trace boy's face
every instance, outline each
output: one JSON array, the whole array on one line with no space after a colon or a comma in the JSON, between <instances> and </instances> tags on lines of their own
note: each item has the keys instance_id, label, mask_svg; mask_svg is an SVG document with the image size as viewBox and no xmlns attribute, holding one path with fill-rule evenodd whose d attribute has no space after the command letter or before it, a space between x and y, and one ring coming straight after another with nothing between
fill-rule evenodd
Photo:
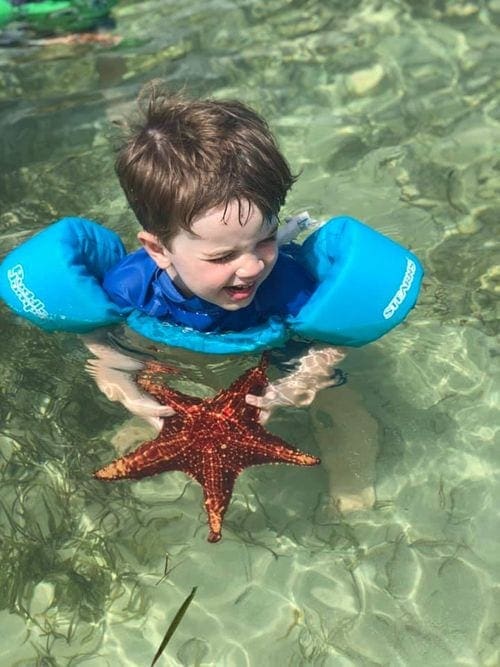
<instances>
[{"instance_id":1,"label":"boy's face","mask_svg":"<svg viewBox=\"0 0 500 667\"><path fill-rule=\"evenodd\" d=\"M244 199L239 207L237 200L232 200L227 208L222 206L211 209L195 220L190 231L180 230L172 240L168 249L160 243L156 237L147 232L140 232L138 236L147 251L161 269L166 271L182 294L187 297L195 295L228 310L238 310L250 304L258 288L270 273L275 264L278 254L276 237L278 221L265 218L259 209Z\"/></svg>"}]
</instances>

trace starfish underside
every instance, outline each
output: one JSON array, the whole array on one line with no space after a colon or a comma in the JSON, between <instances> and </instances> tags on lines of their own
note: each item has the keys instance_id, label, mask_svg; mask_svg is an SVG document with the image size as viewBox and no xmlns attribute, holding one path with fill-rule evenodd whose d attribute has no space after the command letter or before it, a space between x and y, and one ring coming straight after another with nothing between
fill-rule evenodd
<instances>
[{"instance_id":1,"label":"starfish underside","mask_svg":"<svg viewBox=\"0 0 500 667\"><path fill-rule=\"evenodd\" d=\"M148 362L137 378L138 385L153 396L163 405L169 405L177 411L174 415L163 420L163 428L156 438L141 445L134 451L114 461L94 473L95 478L102 480L115 480L125 478L139 479L167 471L182 471L192 477L203 487L204 501L210 530L208 540L214 542L220 541L223 516L230 501L236 477L248 466L271 463L285 463L307 466L318 464L319 459L289 446L280 438L266 431L258 422L259 409L244 402L246 394L260 395L268 383L266 372L267 364L263 356L259 365L248 370L225 389L212 398L204 399L186 395L171 388L158 380L158 375L173 370L158 362Z\"/></svg>"}]
</instances>

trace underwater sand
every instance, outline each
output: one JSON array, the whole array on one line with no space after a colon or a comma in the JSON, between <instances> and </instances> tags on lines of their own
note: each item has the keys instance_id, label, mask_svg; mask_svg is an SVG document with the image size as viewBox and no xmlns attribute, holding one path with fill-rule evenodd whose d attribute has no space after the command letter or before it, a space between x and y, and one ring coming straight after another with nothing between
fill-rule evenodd
<instances>
[{"instance_id":1,"label":"underwater sand","mask_svg":"<svg viewBox=\"0 0 500 667\"><path fill-rule=\"evenodd\" d=\"M43 333L1 307L0 350L1 386L0 615L2 667L149 665L177 609L195 585L198 592L157 665L193 667L315 666L322 667L496 667L500 662L500 533L498 335L500 176L500 3L496 0L476 2L248 0L130 2L120 2L115 11L120 46L23 46L0 50L0 254L62 215L82 215L105 222L133 246L136 227L113 174L110 126L130 109L139 86L155 76L199 94L241 98L267 116L293 169L302 174L287 203L285 215L307 209L318 220L347 212L413 249L426 266L425 284L419 304L405 324L379 342L353 352L342 367L349 372L349 386L361 396L380 429L375 508L344 515L331 511L325 468L261 467L248 470L238 479L220 544L208 544L200 488L179 472L136 483L104 484L91 479L91 472L114 457L111 439L129 418L125 410L100 395L84 370L86 351L76 335ZM214 359L168 349L161 354L182 366L194 389L204 394L227 384L256 358ZM268 426L290 443L316 455L331 426L322 407L279 412ZM280 374L280 353L274 353L274 376ZM167 554L170 573L163 579Z\"/></svg>"}]
</instances>

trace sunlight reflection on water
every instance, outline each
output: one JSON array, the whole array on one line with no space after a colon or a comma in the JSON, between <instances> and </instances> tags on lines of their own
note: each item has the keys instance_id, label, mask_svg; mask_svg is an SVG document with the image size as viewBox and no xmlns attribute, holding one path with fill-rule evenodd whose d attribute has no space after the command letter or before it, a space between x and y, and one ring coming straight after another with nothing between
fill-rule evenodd
<instances>
[{"instance_id":1,"label":"sunlight reflection on water","mask_svg":"<svg viewBox=\"0 0 500 667\"><path fill-rule=\"evenodd\" d=\"M114 454L109 441L127 419L126 411L99 395L83 369L86 353L75 335L41 333L2 309L1 497L2 561L0 580L4 641L1 662L6 665L147 665L180 603L195 584L199 591L166 652L171 665L356 665L496 665L499 661L499 553L498 366L493 337L498 330L498 270L494 262L494 227L498 224L500 183L498 154L500 103L498 75L500 7L494 0L479 3L385 2L286 1L129 2L115 8L120 46L23 46L1 51L0 247L2 254L55 218L70 214L95 218L117 230L132 248L136 229L113 174L110 123L129 110L139 85L157 75L197 93L240 97L266 115L295 171L303 172L287 204L287 213L307 209L318 219L348 212L412 248L422 259L428 272L420 304L405 324L378 343L352 353L346 364L352 389L361 396L380 427L375 509L342 516L330 509L325 469L251 468L238 481L220 545L208 545L200 489L180 472L134 484L102 485L91 479L91 472ZM203 359L189 353L168 351L193 383L210 393L231 381L255 359ZM317 440L330 434L327 418L318 408L277 415L272 428L294 445L317 454ZM273 374L283 373L282 358L276 352ZM166 553L173 571L162 583Z\"/></svg>"}]
</instances>

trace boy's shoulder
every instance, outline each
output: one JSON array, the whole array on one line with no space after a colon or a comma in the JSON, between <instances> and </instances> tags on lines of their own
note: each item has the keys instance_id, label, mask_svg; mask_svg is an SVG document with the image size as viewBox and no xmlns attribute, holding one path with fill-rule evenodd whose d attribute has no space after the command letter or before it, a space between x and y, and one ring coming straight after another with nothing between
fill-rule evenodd
<instances>
[{"instance_id":1,"label":"boy's shoulder","mask_svg":"<svg viewBox=\"0 0 500 667\"><path fill-rule=\"evenodd\" d=\"M271 315L278 315L283 317L296 315L315 290L316 282L305 268L293 255L293 246L285 246L280 250L276 264L268 278L264 282L259 290L257 295L259 310L267 312Z\"/></svg>"},{"instance_id":2,"label":"boy's shoulder","mask_svg":"<svg viewBox=\"0 0 500 667\"><path fill-rule=\"evenodd\" d=\"M105 273L103 281L103 288L114 302L122 306L133 306L138 303L144 302L148 291L157 271L157 265L143 248L128 254L117 264Z\"/></svg>"}]
</instances>

